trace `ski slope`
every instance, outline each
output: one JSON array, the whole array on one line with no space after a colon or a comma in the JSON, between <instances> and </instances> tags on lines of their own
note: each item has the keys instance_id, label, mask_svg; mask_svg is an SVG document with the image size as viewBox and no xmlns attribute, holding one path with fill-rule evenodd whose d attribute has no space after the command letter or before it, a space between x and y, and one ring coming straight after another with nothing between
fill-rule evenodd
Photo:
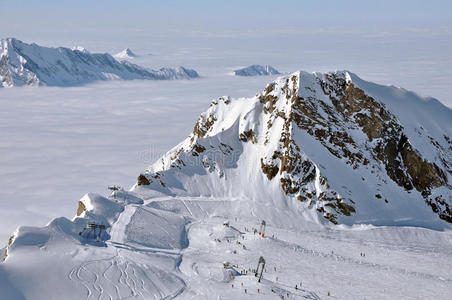
<instances>
[{"instance_id":1,"label":"ski slope","mask_svg":"<svg viewBox=\"0 0 452 300\"><path fill-rule=\"evenodd\" d=\"M263 221L257 216L241 216L236 218L227 199L159 196L144 200L142 204L121 202L121 196L103 198L103 210L121 206L119 215L111 220L111 228L107 229L109 238L99 242L87 239L82 240L71 230L85 218L87 213L73 220L57 219L43 229L21 228L9 248L7 260L0 265L0 288L4 299L54 299L55 295L65 299L279 299L368 299L450 299L452 277L447 266L452 256L452 233L411 227L336 226L332 227L318 226L298 217L299 227L295 230L267 223L265 237L252 232ZM253 272L261 255L266 259L262 282L258 282ZM140 193L128 192L121 194L139 197ZM231 266L226 269L222 265L226 260ZM102 208L94 206L89 212ZM229 221L229 228L222 224ZM46 284L41 284L44 275Z\"/></svg>"}]
</instances>

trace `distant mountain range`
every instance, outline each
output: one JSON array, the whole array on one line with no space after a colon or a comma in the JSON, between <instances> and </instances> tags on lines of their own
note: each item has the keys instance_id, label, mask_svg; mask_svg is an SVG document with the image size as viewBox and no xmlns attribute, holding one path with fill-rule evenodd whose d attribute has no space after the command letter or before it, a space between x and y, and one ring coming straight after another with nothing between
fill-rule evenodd
<instances>
[{"instance_id":1,"label":"distant mountain range","mask_svg":"<svg viewBox=\"0 0 452 300\"><path fill-rule=\"evenodd\" d=\"M233 71L234 75L239 76L257 76L276 75L281 74L280 72L271 66L267 65L264 66L260 65L252 65L247 67Z\"/></svg>"},{"instance_id":2,"label":"distant mountain range","mask_svg":"<svg viewBox=\"0 0 452 300\"><path fill-rule=\"evenodd\" d=\"M8 38L0 40L0 87L22 86L26 85L35 86L43 85L52 86L71 86L84 84L99 80L111 80L120 79L125 80L138 79L161 80L198 78L198 73L194 70L181 67L176 69L170 68L162 68L158 70L152 70L124 61L119 61L107 53L101 54L91 53L84 48L78 47L71 49L62 47L54 48L45 47L34 44L28 44L13 38Z\"/></svg>"}]
</instances>

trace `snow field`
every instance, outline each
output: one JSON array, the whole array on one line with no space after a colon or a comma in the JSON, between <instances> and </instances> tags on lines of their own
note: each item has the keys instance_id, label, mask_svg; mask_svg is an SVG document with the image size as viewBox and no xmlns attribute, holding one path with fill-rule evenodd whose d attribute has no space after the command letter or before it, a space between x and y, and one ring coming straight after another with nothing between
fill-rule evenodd
<instances>
[{"instance_id":1,"label":"snow field","mask_svg":"<svg viewBox=\"0 0 452 300\"><path fill-rule=\"evenodd\" d=\"M451 290L452 282L448 269L444 267L451 255L451 233L422 232L426 229L402 228L407 236L400 235L399 228L373 228L357 230L349 229L343 231L322 229L296 232L267 226L267 237L263 238L250 232L243 232L242 238L226 238L219 242L214 239L224 231L218 227L224 221L219 218L212 218L192 225L189 231L190 246L183 253L183 260L180 268L188 277L188 287L199 284L197 298L208 299L214 295L224 299L253 299L253 295L259 299L269 298L274 300L274 294L271 290L281 289L290 294L288 299L303 299L309 296L311 299L328 298L328 291L335 299L426 299L434 295L442 299L447 299ZM267 263L263 282L259 284L253 274L240 275L225 284L218 275L222 260L238 266L237 271L256 268L259 256L264 256ZM239 228L257 228L259 223L247 223L241 219L230 224ZM431 247L429 239L435 240L438 235L444 237L440 248ZM392 241L385 242L388 236L397 237L397 246ZM205 285L204 279L210 279L211 284ZM249 292L245 297L244 288ZM241 245L247 246L244 251ZM261 289L258 296L256 290Z\"/></svg>"},{"instance_id":2,"label":"snow field","mask_svg":"<svg viewBox=\"0 0 452 300\"><path fill-rule=\"evenodd\" d=\"M78 217L72 222L63 218L57 219L44 228L21 227L10 249L6 263L0 265L0 288L12 299L51 299L56 293L67 299L276 299L374 299L449 299L452 283L452 277L447 266L452 256L452 233L411 227L378 227L361 225L350 227L344 225L331 227L299 222L300 227L293 229L294 220L282 220L276 225L267 220L266 235L262 237L256 233L262 220L250 214L233 214L236 210L232 203L243 203L248 201L195 197L163 197L149 198L142 204L133 203L127 204L119 196L106 198L90 194L81 199L92 204L91 211L109 211L107 206L125 205L119 214L113 218L109 232L110 239L103 243L81 243L75 230L83 224ZM253 272L261 255L266 259L262 282L258 282ZM139 199L139 194L123 192L123 198ZM42 284L43 273L49 286ZM230 262L228 269L223 267L224 262Z\"/></svg>"}]
</instances>

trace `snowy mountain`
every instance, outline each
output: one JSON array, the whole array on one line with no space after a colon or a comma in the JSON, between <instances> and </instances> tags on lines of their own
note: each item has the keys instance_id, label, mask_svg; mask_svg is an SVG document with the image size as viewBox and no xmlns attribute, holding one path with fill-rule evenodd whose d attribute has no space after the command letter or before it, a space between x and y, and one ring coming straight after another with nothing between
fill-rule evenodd
<instances>
[{"instance_id":1,"label":"snowy mountain","mask_svg":"<svg viewBox=\"0 0 452 300\"><path fill-rule=\"evenodd\" d=\"M115 58L118 59L131 59L136 57L136 55L131 49L127 48L114 55Z\"/></svg>"},{"instance_id":2,"label":"snowy mountain","mask_svg":"<svg viewBox=\"0 0 452 300\"><path fill-rule=\"evenodd\" d=\"M191 135L154 164L144 175L149 182L148 187L168 195L243 198L249 199L263 207L270 206L283 212L279 218L283 218L286 210L297 211L315 221L318 216L333 223L389 225L400 224L443 228L445 222L452 223L452 111L435 100L425 100L414 94L397 88L380 86L363 81L355 75L344 71L325 74L298 72L269 84L264 91L249 99L232 99L225 97L213 101L209 109L200 116ZM249 210L237 207L245 215L258 208L250 206Z\"/></svg>"},{"instance_id":3,"label":"snowy mountain","mask_svg":"<svg viewBox=\"0 0 452 300\"><path fill-rule=\"evenodd\" d=\"M90 53L87 49L81 46L75 46L70 49L74 51L76 50L79 51L83 53Z\"/></svg>"},{"instance_id":4,"label":"snowy mountain","mask_svg":"<svg viewBox=\"0 0 452 300\"><path fill-rule=\"evenodd\" d=\"M0 87L21 86L25 85L72 86L92 82L98 80L106 80L121 79L125 80L138 79L162 80L169 79L187 79L199 77L196 71L181 67L177 69L165 68L158 70L150 70L125 61L119 62L109 54L91 54L85 49L76 48L72 50L68 48L51 48L39 46L35 44L27 44L13 38L9 38L0 40Z\"/></svg>"},{"instance_id":5,"label":"snowy mountain","mask_svg":"<svg viewBox=\"0 0 452 300\"><path fill-rule=\"evenodd\" d=\"M271 66L267 65L264 66L260 65L252 65L247 67L240 69L234 71L233 74L237 76L256 76L273 75L277 75L281 73L275 69Z\"/></svg>"},{"instance_id":6,"label":"snowy mountain","mask_svg":"<svg viewBox=\"0 0 452 300\"><path fill-rule=\"evenodd\" d=\"M234 99L225 96L211 102L210 108L199 117L190 136L138 176L137 182L129 192L114 186L109 197L89 193L79 200L76 215L72 220L57 218L43 228L21 227L14 232L3 251L4 262L0 264L0 289L5 299L51 299L57 296L66 299L319 299L334 297L340 299L449 299L452 277L448 265L452 257L451 206L452 111L434 99L426 99L400 88L382 86L365 81L347 71L312 74L300 71L277 79L254 97ZM262 270L262 280L255 277L255 268ZM257 264L260 257L265 258L265 266ZM372 225L414 225L412 227ZM446 230L437 232L423 227Z\"/></svg>"}]
</instances>

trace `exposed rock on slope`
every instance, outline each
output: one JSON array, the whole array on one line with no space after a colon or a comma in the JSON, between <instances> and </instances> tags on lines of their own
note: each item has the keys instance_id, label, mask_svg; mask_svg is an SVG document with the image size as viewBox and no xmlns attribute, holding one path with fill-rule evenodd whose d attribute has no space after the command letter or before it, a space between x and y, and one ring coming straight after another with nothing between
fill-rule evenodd
<instances>
[{"instance_id":1,"label":"exposed rock on slope","mask_svg":"<svg viewBox=\"0 0 452 300\"><path fill-rule=\"evenodd\" d=\"M277 75L281 73L271 66L267 65L263 66L261 65L252 65L247 67L233 71L234 75L239 76L256 76L273 75Z\"/></svg>"},{"instance_id":2,"label":"exposed rock on slope","mask_svg":"<svg viewBox=\"0 0 452 300\"><path fill-rule=\"evenodd\" d=\"M199 77L196 71L181 67L177 69L165 68L158 70L150 70L125 61L119 62L109 54L92 54L84 49L77 48L73 49L65 48L50 48L39 46L35 44L27 44L13 38L8 38L0 40L0 87L5 87L29 85L69 86L82 84L100 80L125 79L123 80L138 79L163 80L168 79L187 79Z\"/></svg>"},{"instance_id":3,"label":"exposed rock on slope","mask_svg":"<svg viewBox=\"0 0 452 300\"><path fill-rule=\"evenodd\" d=\"M173 195L200 195L260 199L263 205L274 205L276 210L288 205L304 211L316 211L318 215L332 222L419 225L438 227L442 220L452 223L452 206L451 169L452 148L450 144L452 112L442 105L445 117L437 121L446 124L423 124L400 111L392 110L387 106L394 106L393 99L388 96L394 88L374 85L366 91L368 83L349 73L344 71L325 74L298 72L269 84L263 92L250 99L232 99L225 97L213 101L209 109L200 116L191 135L152 166L145 175L150 184L145 188ZM425 100L416 96L411 105L416 106L424 104ZM405 99L414 95L399 89L399 93L406 93ZM424 131L413 134L420 128ZM430 122L436 118L432 114Z\"/></svg>"}]
</instances>

